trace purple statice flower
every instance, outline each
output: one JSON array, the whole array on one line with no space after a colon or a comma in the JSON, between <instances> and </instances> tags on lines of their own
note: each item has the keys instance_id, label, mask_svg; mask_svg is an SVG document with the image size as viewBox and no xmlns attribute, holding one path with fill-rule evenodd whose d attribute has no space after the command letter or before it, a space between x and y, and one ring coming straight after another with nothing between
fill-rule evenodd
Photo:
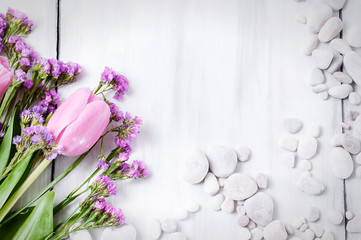
<instances>
[{"instance_id":1,"label":"purple statice flower","mask_svg":"<svg viewBox=\"0 0 361 240\"><path fill-rule=\"evenodd\" d=\"M34 105L36 106L33 106L32 110L34 113L43 114L47 111L46 110L43 106L39 105Z\"/></svg>"},{"instance_id":2,"label":"purple statice flower","mask_svg":"<svg viewBox=\"0 0 361 240\"><path fill-rule=\"evenodd\" d=\"M129 153L131 150L131 148L127 141L123 139L121 139L118 137L115 138L115 143L117 147L121 148L127 153Z\"/></svg>"},{"instance_id":3,"label":"purple statice flower","mask_svg":"<svg viewBox=\"0 0 361 240\"><path fill-rule=\"evenodd\" d=\"M34 60L34 69L38 70L48 75L50 74L51 66L48 60L44 58L40 57L39 57L35 59Z\"/></svg>"},{"instance_id":4,"label":"purple statice flower","mask_svg":"<svg viewBox=\"0 0 361 240\"><path fill-rule=\"evenodd\" d=\"M0 132L0 136L1 138L4 137L5 133L1 131Z\"/></svg>"},{"instance_id":5,"label":"purple statice flower","mask_svg":"<svg viewBox=\"0 0 361 240\"><path fill-rule=\"evenodd\" d=\"M23 84L24 87L29 90L30 89L34 86L34 84L32 80L28 79L26 79Z\"/></svg>"},{"instance_id":6,"label":"purple statice flower","mask_svg":"<svg viewBox=\"0 0 361 240\"><path fill-rule=\"evenodd\" d=\"M140 161L134 160L132 164L131 168L128 174L130 177L135 178L144 177L148 176L148 172L149 173L145 166L144 162Z\"/></svg>"},{"instance_id":7,"label":"purple statice flower","mask_svg":"<svg viewBox=\"0 0 361 240\"><path fill-rule=\"evenodd\" d=\"M25 27L27 27L27 31L30 32L32 25L33 27L33 22L29 19L28 18L26 14L18 10L14 9L8 8L7 14L24 24ZM10 20L13 21L14 19Z\"/></svg>"},{"instance_id":8,"label":"purple statice flower","mask_svg":"<svg viewBox=\"0 0 361 240\"><path fill-rule=\"evenodd\" d=\"M25 77L26 73L21 69L17 69L16 71L15 69L15 74L17 81L24 82L26 79L26 75Z\"/></svg>"},{"instance_id":9,"label":"purple statice flower","mask_svg":"<svg viewBox=\"0 0 361 240\"><path fill-rule=\"evenodd\" d=\"M108 170L109 166L109 165L108 163L103 161L101 158L100 160L98 160L97 168L98 168L104 171Z\"/></svg>"},{"instance_id":10,"label":"purple statice flower","mask_svg":"<svg viewBox=\"0 0 361 240\"><path fill-rule=\"evenodd\" d=\"M125 217L122 210L120 208L118 209L114 209L112 216L116 217L117 219L116 221L120 224L124 224L125 220Z\"/></svg>"},{"instance_id":11,"label":"purple statice flower","mask_svg":"<svg viewBox=\"0 0 361 240\"><path fill-rule=\"evenodd\" d=\"M117 122L118 122L123 119L123 113L121 112L116 104L113 103L109 105L111 114L111 119L112 119Z\"/></svg>"},{"instance_id":12,"label":"purple statice flower","mask_svg":"<svg viewBox=\"0 0 361 240\"><path fill-rule=\"evenodd\" d=\"M32 115L33 122L34 121L37 123L43 124L45 122L44 118L41 114L37 112L33 112Z\"/></svg>"},{"instance_id":13,"label":"purple statice flower","mask_svg":"<svg viewBox=\"0 0 361 240\"><path fill-rule=\"evenodd\" d=\"M124 162L116 169L121 173L119 174L121 174L125 175L129 173L130 169L130 165L128 163Z\"/></svg>"},{"instance_id":14,"label":"purple statice flower","mask_svg":"<svg viewBox=\"0 0 361 240\"><path fill-rule=\"evenodd\" d=\"M120 101L125 93L128 91L129 85L128 79L124 76L118 73L111 68L109 67L105 67L105 69L101 75L101 81L108 84L112 85L113 89L115 92L115 94L113 98L118 101Z\"/></svg>"},{"instance_id":15,"label":"purple statice flower","mask_svg":"<svg viewBox=\"0 0 361 240\"><path fill-rule=\"evenodd\" d=\"M109 219L113 220L115 223L119 224L123 224L125 220L124 214L123 213L121 209L117 209L115 208L110 204L104 203L103 208L104 211L110 215Z\"/></svg>"},{"instance_id":16,"label":"purple statice flower","mask_svg":"<svg viewBox=\"0 0 361 240\"><path fill-rule=\"evenodd\" d=\"M43 139L41 135L39 134L34 134L36 135L32 135L30 139L34 145L38 143Z\"/></svg>"},{"instance_id":17,"label":"purple statice flower","mask_svg":"<svg viewBox=\"0 0 361 240\"><path fill-rule=\"evenodd\" d=\"M21 40L21 38L17 36L10 36L8 42L11 44L16 44L17 41Z\"/></svg>"},{"instance_id":18,"label":"purple statice flower","mask_svg":"<svg viewBox=\"0 0 361 240\"><path fill-rule=\"evenodd\" d=\"M13 144L17 145L21 145L23 141L23 138L21 136L17 135L18 136L13 137Z\"/></svg>"},{"instance_id":19,"label":"purple statice flower","mask_svg":"<svg viewBox=\"0 0 361 240\"><path fill-rule=\"evenodd\" d=\"M42 143L46 145L51 146L53 142L53 136L50 134L45 126L41 126L37 125L35 126L31 126L27 127L22 130L23 135L27 136L31 140L33 144Z\"/></svg>"},{"instance_id":20,"label":"purple statice flower","mask_svg":"<svg viewBox=\"0 0 361 240\"><path fill-rule=\"evenodd\" d=\"M31 110L27 109L25 109L21 112L20 117L21 121L24 123L26 123L30 121L32 116L32 114Z\"/></svg>"},{"instance_id":21,"label":"purple statice flower","mask_svg":"<svg viewBox=\"0 0 361 240\"><path fill-rule=\"evenodd\" d=\"M119 155L119 160L123 162L128 160L129 158L129 153L125 152L121 152Z\"/></svg>"},{"instance_id":22,"label":"purple statice flower","mask_svg":"<svg viewBox=\"0 0 361 240\"><path fill-rule=\"evenodd\" d=\"M31 66L31 62L29 58L25 57L20 60L20 64L21 66L30 67Z\"/></svg>"},{"instance_id":23,"label":"purple statice flower","mask_svg":"<svg viewBox=\"0 0 361 240\"><path fill-rule=\"evenodd\" d=\"M57 158L58 154L58 152L54 151L49 151L51 152L47 152L45 155L45 158L49 161L51 161Z\"/></svg>"},{"instance_id":24,"label":"purple statice flower","mask_svg":"<svg viewBox=\"0 0 361 240\"><path fill-rule=\"evenodd\" d=\"M98 186L105 190L105 189L107 190L109 195L115 195L116 193L116 187L114 182L109 176L105 176L101 174L99 175L98 176L96 182Z\"/></svg>"},{"instance_id":25,"label":"purple statice flower","mask_svg":"<svg viewBox=\"0 0 361 240\"><path fill-rule=\"evenodd\" d=\"M62 154L64 150L64 146L62 145L57 145L56 148L56 152L57 150L58 154Z\"/></svg>"},{"instance_id":26,"label":"purple statice flower","mask_svg":"<svg viewBox=\"0 0 361 240\"><path fill-rule=\"evenodd\" d=\"M3 47L3 46L2 42L5 30L7 26L6 21L6 19L4 15L2 14L0 14L0 52L2 51Z\"/></svg>"},{"instance_id":27,"label":"purple statice flower","mask_svg":"<svg viewBox=\"0 0 361 240\"><path fill-rule=\"evenodd\" d=\"M93 205L93 209L96 210L104 210L106 205L105 199L97 199Z\"/></svg>"}]
</instances>

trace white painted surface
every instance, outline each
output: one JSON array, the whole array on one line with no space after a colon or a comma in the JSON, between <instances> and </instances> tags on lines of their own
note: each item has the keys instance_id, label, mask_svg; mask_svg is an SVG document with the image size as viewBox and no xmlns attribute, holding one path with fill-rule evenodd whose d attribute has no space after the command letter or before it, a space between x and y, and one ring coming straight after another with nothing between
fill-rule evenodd
<instances>
[{"instance_id":1,"label":"white painted surface","mask_svg":"<svg viewBox=\"0 0 361 240\"><path fill-rule=\"evenodd\" d=\"M219 144L234 147L244 145L251 148L253 157L247 162L238 164L237 170L254 178L259 171L269 176L269 186L265 191L275 200L275 218L289 224L295 220L306 216L310 207L318 207L321 211L320 225L334 233L336 239L345 239L344 226L333 226L325 220L329 209L344 210L343 182L332 175L328 161L331 136L341 132L342 109L340 100L330 99L324 102L310 90L304 75L312 66L312 59L301 54L303 47L302 40L308 32L307 27L294 21L294 15L306 12L307 4L288 0L239 0L219 1L183 0L171 1L159 0L107 1L83 0L62 0L60 6L61 17L60 32L60 60L79 62L85 69L77 83L59 89L63 99L68 96L78 87L95 87L105 66L110 66L127 76L130 82L130 91L119 105L122 109L141 116L144 120L142 131L133 148L132 158L145 161L152 174L148 179L118 183L118 195L110 200L117 206L122 208L129 222L137 228L140 239L147 239L144 233L146 222L154 218L162 219L170 216L190 200L195 200L201 204L201 210L179 224L190 240L201 240L238 239L240 233L235 214L212 211L209 206L209 197L203 190L202 184L190 185L182 181L180 172L183 154L194 147L205 151L210 145ZM321 196L310 196L298 191L295 186L302 172L300 168L290 169L282 164L281 157L284 152L277 145L278 139L286 133L281 126L284 116L292 116L302 119L304 127L295 137L305 136L314 121L322 126L318 155L311 160L313 168L312 175L326 184L326 190ZM46 0L29 3L25 0L11 1L0 2L2 12L9 6L26 11L36 26L28 41L45 57L54 57L56 42L56 2ZM94 153L56 187L56 201L59 201L95 169L97 153ZM346 184L348 209L359 215L360 181L353 176ZM360 21L358 14L361 6L358 0L349 0L343 13L346 32L349 24ZM72 162L68 157L56 160L56 176ZM94 239L100 239L101 230L91 232ZM50 175L43 175L40 182L47 182ZM360 234L349 235L352 240L360 239Z\"/></svg>"}]
</instances>

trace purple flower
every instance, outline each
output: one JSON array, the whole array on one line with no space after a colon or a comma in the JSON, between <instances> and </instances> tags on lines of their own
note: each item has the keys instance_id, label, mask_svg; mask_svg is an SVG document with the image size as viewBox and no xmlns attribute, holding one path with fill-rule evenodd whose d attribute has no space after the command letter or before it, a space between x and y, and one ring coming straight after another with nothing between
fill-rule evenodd
<instances>
[{"instance_id":1,"label":"purple flower","mask_svg":"<svg viewBox=\"0 0 361 240\"><path fill-rule=\"evenodd\" d=\"M98 186L100 186L105 189L109 192L109 195L115 195L116 193L116 187L114 182L109 176L105 176L101 174L99 174L97 179L96 182L98 182ZM108 195L107 193L106 195Z\"/></svg>"},{"instance_id":2,"label":"purple flower","mask_svg":"<svg viewBox=\"0 0 361 240\"><path fill-rule=\"evenodd\" d=\"M125 152L121 152L119 155L119 160L122 161L127 161L129 158L129 153Z\"/></svg>"},{"instance_id":3,"label":"purple flower","mask_svg":"<svg viewBox=\"0 0 361 240\"><path fill-rule=\"evenodd\" d=\"M93 207L94 210L104 210L105 208L106 203L104 199L97 199L94 204Z\"/></svg>"},{"instance_id":4,"label":"purple flower","mask_svg":"<svg viewBox=\"0 0 361 240\"><path fill-rule=\"evenodd\" d=\"M132 164L132 166L128 174L130 177L135 178L144 177L148 176L148 172L149 173L145 166L144 162L140 161L134 160Z\"/></svg>"},{"instance_id":5,"label":"purple flower","mask_svg":"<svg viewBox=\"0 0 361 240\"><path fill-rule=\"evenodd\" d=\"M34 119L36 123L40 123L41 124L45 122L44 118L43 117L40 113L36 112L33 112L32 115L33 121Z\"/></svg>"},{"instance_id":6,"label":"purple flower","mask_svg":"<svg viewBox=\"0 0 361 240\"><path fill-rule=\"evenodd\" d=\"M25 57L20 60L20 64L21 66L30 67L31 65L31 61L29 60L30 59Z\"/></svg>"},{"instance_id":7,"label":"purple flower","mask_svg":"<svg viewBox=\"0 0 361 240\"><path fill-rule=\"evenodd\" d=\"M16 71L15 69L15 74L17 81L23 82L24 80L25 82L25 77L26 73L21 69L17 69Z\"/></svg>"},{"instance_id":8,"label":"purple flower","mask_svg":"<svg viewBox=\"0 0 361 240\"><path fill-rule=\"evenodd\" d=\"M123 114L119 109L114 103L113 103L109 105L111 113L111 118L117 122L118 122L123 118Z\"/></svg>"},{"instance_id":9,"label":"purple flower","mask_svg":"<svg viewBox=\"0 0 361 240\"><path fill-rule=\"evenodd\" d=\"M23 84L25 88L30 89L34 86L34 84L32 80L27 79L23 81L25 82Z\"/></svg>"},{"instance_id":10,"label":"purple flower","mask_svg":"<svg viewBox=\"0 0 361 240\"><path fill-rule=\"evenodd\" d=\"M101 81L108 84L112 85L114 91L116 92L113 98L118 101L120 101L125 93L128 91L129 84L128 79L124 76L118 73L111 68L109 67L105 67L105 69L101 75Z\"/></svg>"},{"instance_id":11,"label":"purple flower","mask_svg":"<svg viewBox=\"0 0 361 240\"><path fill-rule=\"evenodd\" d=\"M13 144L18 145L18 144L22 144L23 140L24 139L20 136L18 135L14 137L13 138Z\"/></svg>"},{"instance_id":12,"label":"purple flower","mask_svg":"<svg viewBox=\"0 0 361 240\"><path fill-rule=\"evenodd\" d=\"M100 159L98 162L97 167L98 168L104 171L108 170L109 166L107 162L104 162L104 161Z\"/></svg>"},{"instance_id":13,"label":"purple flower","mask_svg":"<svg viewBox=\"0 0 361 240\"><path fill-rule=\"evenodd\" d=\"M20 20L24 20L28 19L27 15L24 13L18 10L10 8L8 8L8 13L17 18Z\"/></svg>"},{"instance_id":14,"label":"purple flower","mask_svg":"<svg viewBox=\"0 0 361 240\"><path fill-rule=\"evenodd\" d=\"M21 38L17 36L10 36L8 42L12 44L14 44L18 41L22 39Z\"/></svg>"},{"instance_id":15,"label":"purple flower","mask_svg":"<svg viewBox=\"0 0 361 240\"><path fill-rule=\"evenodd\" d=\"M33 144L42 143L43 143L46 145L51 146L53 141L53 138L51 134L50 134L45 126L30 126L23 129L22 132L25 136L29 137Z\"/></svg>"},{"instance_id":16,"label":"purple flower","mask_svg":"<svg viewBox=\"0 0 361 240\"><path fill-rule=\"evenodd\" d=\"M32 114L30 110L29 109L25 109L21 112L20 117L21 121L25 123L29 122L31 118Z\"/></svg>"}]
</instances>

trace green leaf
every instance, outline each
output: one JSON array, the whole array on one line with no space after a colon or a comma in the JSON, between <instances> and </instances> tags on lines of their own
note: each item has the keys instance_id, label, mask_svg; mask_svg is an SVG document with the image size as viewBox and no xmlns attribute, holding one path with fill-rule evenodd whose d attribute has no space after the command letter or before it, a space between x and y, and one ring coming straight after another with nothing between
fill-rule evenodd
<instances>
[{"instance_id":1,"label":"green leaf","mask_svg":"<svg viewBox=\"0 0 361 240\"><path fill-rule=\"evenodd\" d=\"M53 201L55 193L53 190L44 196L38 203L34 209L24 222L16 233L12 240L38 240L43 239L49 235L53 230Z\"/></svg>"},{"instance_id":2,"label":"green leaf","mask_svg":"<svg viewBox=\"0 0 361 240\"><path fill-rule=\"evenodd\" d=\"M16 166L0 185L0 208L2 208L9 196L12 192L14 188L17 184L26 170L29 163L32 158L32 154L18 163Z\"/></svg>"},{"instance_id":3,"label":"green leaf","mask_svg":"<svg viewBox=\"0 0 361 240\"><path fill-rule=\"evenodd\" d=\"M30 207L20 214L19 214L8 222L0 227L0 235L2 239L12 239L15 234L31 213L34 208L35 207Z\"/></svg>"},{"instance_id":4,"label":"green leaf","mask_svg":"<svg viewBox=\"0 0 361 240\"><path fill-rule=\"evenodd\" d=\"M10 158L10 156L12 144L13 133L14 123L15 116L13 115L9 126L4 137L0 146L0 174L3 173L3 172L7 165Z\"/></svg>"}]
</instances>

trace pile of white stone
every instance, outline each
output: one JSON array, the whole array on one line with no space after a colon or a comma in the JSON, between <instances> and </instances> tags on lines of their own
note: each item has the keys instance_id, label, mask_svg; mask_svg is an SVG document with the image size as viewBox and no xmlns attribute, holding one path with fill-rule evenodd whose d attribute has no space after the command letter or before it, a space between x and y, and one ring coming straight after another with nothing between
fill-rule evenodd
<instances>
[{"instance_id":1,"label":"pile of white stone","mask_svg":"<svg viewBox=\"0 0 361 240\"><path fill-rule=\"evenodd\" d=\"M361 104L361 96L356 92L354 92L351 83L354 82L361 87L361 56L352 49L361 47L361 25L357 24L350 26L344 39L338 37L343 28L343 21L337 16L337 12L344 6L346 0L323 0L325 1L312 3L309 7L306 14L297 16L296 20L301 23L306 24L309 31L309 34L304 42L303 54L307 55L311 55L315 66L307 73L307 79L313 92L317 93L322 99L326 100L329 95L338 99L344 99L348 97L349 102L354 105ZM339 71L343 63L347 73ZM329 85L324 81L330 79ZM340 84L334 85L337 81Z\"/></svg>"}]
</instances>

